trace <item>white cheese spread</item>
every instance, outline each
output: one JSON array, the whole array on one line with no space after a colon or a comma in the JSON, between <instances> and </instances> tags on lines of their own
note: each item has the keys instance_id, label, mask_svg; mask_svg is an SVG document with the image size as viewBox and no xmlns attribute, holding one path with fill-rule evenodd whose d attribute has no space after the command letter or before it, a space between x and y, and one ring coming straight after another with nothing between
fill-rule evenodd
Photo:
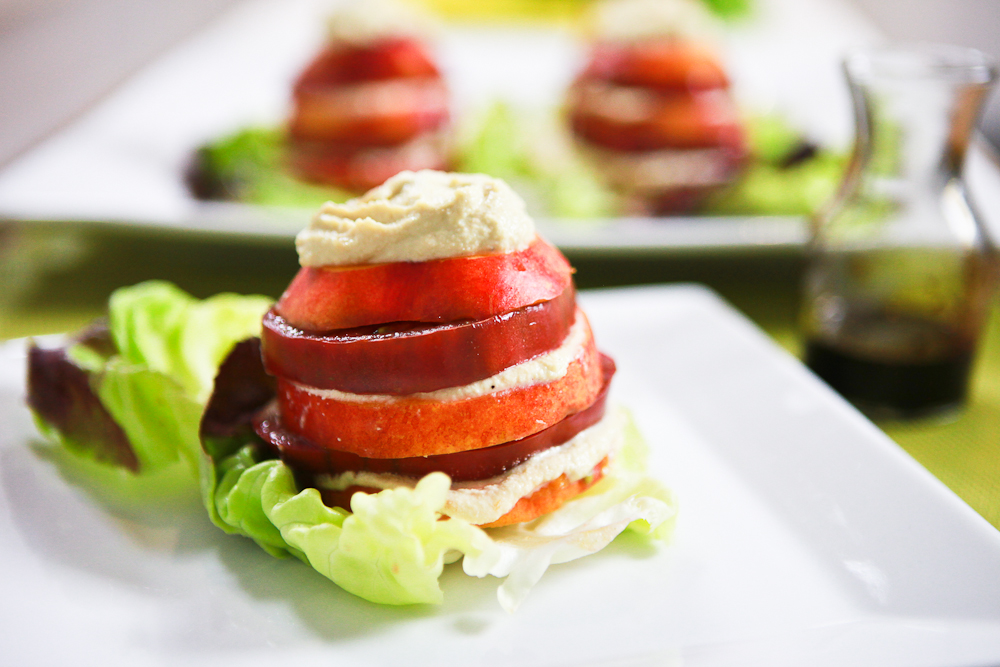
<instances>
[{"instance_id":1,"label":"white cheese spread","mask_svg":"<svg viewBox=\"0 0 1000 667\"><path fill-rule=\"evenodd\" d=\"M596 425L582 431L564 444L544 450L502 475L491 479L453 483L441 513L478 525L492 523L511 510L522 497L528 496L546 484L565 474L571 482L586 477L603 458L613 456L624 443L625 416L621 409L611 409ZM320 488L342 490L355 486L378 488L414 487L418 480L396 475L361 472L346 472L336 476L319 476L316 483Z\"/></svg>"},{"instance_id":2,"label":"white cheese spread","mask_svg":"<svg viewBox=\"0 0 1000 667\"><path fill-rule=\"evenodd\" d=\"M296 388L324 399L355 402L390 402L415 398L443 402L449 402L497 393L511 389L553 382L565 376L571 363L582 355L592 340L592 333L588 322L581 309L577 309L574 322L560 346L548 352L510 367L493 376L470 384L427 392L414 393L402 398L390 395L376 394L355 394L332 389L322 389L295 383Z\"/></svg>"},{"instance_id":3,"label":"white cheese spread","mask_svg":"<svg viewBox=\"0 0 1000 667\"><path fill-rule=\"evenodd\" d=\"M711 36L715 31L711 18L700 2L693 0L614 0L596 4L589 21L592 31L597 38L608 41L632 42L669 37L681 37L685 38Z\"/></svg>"},{"instance_id":4,"label":"white cheese spread","mask_svg":"<svg viewBox=\"0 0 1000 667\"><path fill-rule=\"evenodd\" d=\"M383 38L394 37L405 37L425 39L435 31L433 22L427 15L416 10L412 5L384 0L350 0L344 3L327 18L327 40L332 44L343 44L362 46Z\"/></svg>"},{"instance_id":5,"label":"white cheese spread","mask_svg":"<svg viewBox=\"0 0 1000 667\"><path fill-rule=\"evenodd\" d=\"M535 238L534 223L527 213L522 199L504 181L479 174L460 174L426 170L417 172L402 172L362 196L340 204L326 202L307 227L296 237L296 245L302 266L350 265L395 262L415 262L492 253L508 253L526 249Z\"/></svg>"}]
</instances>

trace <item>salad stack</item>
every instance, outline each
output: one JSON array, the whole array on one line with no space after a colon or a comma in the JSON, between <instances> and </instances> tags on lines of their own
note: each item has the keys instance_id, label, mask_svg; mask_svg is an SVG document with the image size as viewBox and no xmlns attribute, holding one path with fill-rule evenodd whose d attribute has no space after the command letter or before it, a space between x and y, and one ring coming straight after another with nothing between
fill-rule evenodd
<instances>
[{"instance_id":1,"label":"salad stack","mask_svg":"<svg viewBox=\"0 0 1000 667\"><path fill-rule=\"evenodd\" d=\"M448 159L449 94L444 81L421 34L426 20L405 6L379 2L356 3L330 16L327 45L300 74L293 86L293 109L288 125L290 166L302 179L352 192L364 192L402 170L445 169Z\"/></svg>"},{"instance_id":2,"label":"salad stack","mask_svg":"<svg viewBox=\"0 0 1000 667\"><path fill-rule=\"evenodd\" d=\"M153 282L119 290L111 299L108 325L89 330L57 349L32 348L29 367L29 401L43 431L68 448L139 479L153 479L165 468L185 468L198 477L208 515L224 531L249 537L273 556L296 556L354 595L385 604L437 603L444 599L438 580L446 564L460 559L467 575L504 577L497 594L503 608L514 611L549 566L599 551L625 529L665 538L675 512L671 493L645 474L644 446L625 412L607 399L615 364L597 350L588 320L576 302L571 267L559 251L538 236L521 200L504 182L481 175L405 171L358 199L325 205L296 240L302 267L276 305L261 297L218 295L202 302L167 284Z\"/></svg>"},{"instance_id":3,"label":"salad stack","mask_svg":"<svg viewBox=\"0 0 1000 667\"><path fill-rule=\"evenodd\" d=\"M653 0L621 0L600 5L595 19L597 36L585 67L569 90L567 103L570 126L580 148L610 186L626 197L626 207L633 213L664 214L684 212L695 208L707 195L736 179L747 152L745 132L729 90L728 78L720 59L702 36L703 9L691 2L664 3Z\"/></svg>"}]
</instances>

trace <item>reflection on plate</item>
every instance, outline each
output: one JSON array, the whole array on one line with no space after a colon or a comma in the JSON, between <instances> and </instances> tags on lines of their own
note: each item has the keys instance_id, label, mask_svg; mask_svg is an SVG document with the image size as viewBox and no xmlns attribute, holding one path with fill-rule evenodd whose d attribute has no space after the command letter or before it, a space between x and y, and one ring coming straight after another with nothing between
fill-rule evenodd
<instances>
[{"instance_id":1,"label":"reflection on plate","mask_svg":"<svg viewBox=\"0 0 1000 667\"><path fill-rule=\"evenodd\" d=\"M127 506L101 499L40 448L22 399L23 350L17 342L0 347L0 537L1 653L13 665L55 665L82 655L96 664L271 665L275 664L554 665L666 664L705 665L923 665L994 664L1000 661L1000 535L876 429L715 296L699 287L614 290L581 295L599 339L619 364L614 398L630 407L653 448L653 472L679 493L681 513L674 543L657 551L622 539L597 556L553 568L515 615L507 615L496 606L493 582L470 579L455 569L444 575L445 604L439 608L385 608L357 600L296 561L275 561L246 540L224 535L210 525L194 494L151 506Z\"/></svg>"}]
</instances>

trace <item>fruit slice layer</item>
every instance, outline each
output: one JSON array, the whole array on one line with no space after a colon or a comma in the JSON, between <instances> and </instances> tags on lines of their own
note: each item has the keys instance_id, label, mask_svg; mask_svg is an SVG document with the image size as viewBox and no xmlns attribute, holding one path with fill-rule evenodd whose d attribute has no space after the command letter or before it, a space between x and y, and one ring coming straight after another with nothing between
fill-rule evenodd
<instances>
[{"instance_id":1,"label":"fruit slice layer","mask_svg":"<svg viewBox=\"0 0 1000 667\"><path fill-rule=\"evenodd\" d=\"M422 44L416 40L403 38L379 40L369 45L357 47L330 47L318 54L297 79L294 88L295 96L307 91L330 86L365 81L398 78L416 78L439 77L440 73Z\"/></svg>"},{"instance_id":2,"label":"fruit slice layer","mask_svg":"<svg viewBox=\"0 0 1000 667\"><path fill-rule=\"evenodd\" d=\"M601 354L602 387L596 399L586 408L567 417L548 428L521 439L485 448L445 454L391 459L362 457L351 453L318 446L290 432L282 423L281 417L273 406L259 415L254 421L254 427L260 437L277 451L278 455L298 472L312 474L327 474L334 475L347 471L361 471L418 478L435 471L445 472L454 482L487 479L502 474L540 451L566 443L580 432L600 421L604 414L608 388L615 369L614 362L607 356Z\"/></svg>"},{"instance_id":3,"label":"fruit slice layer","mask_svg":"<svg viewBox=\"0 0 1000 667\"><path fill-rule=\"evenodd\" d=\"M588 327L585 343L562 377L550 382L521 386L461 399L442 401L424 395L368 398L352 394L352 399L336 398L287 380L278 379L278 408L287 429L319 445L369 458L400 458L441 454L477 449L520 439L549 427L594 402L603 385L600 358Z\"/></svg>"},{"instance_id":4,"label":"fruit slice layer","mask_svg":"<svg viewBox=\"0 0 1000 667\"><path fill-rule=\"evenodd\" d=\"M537 238L527 249L518 252L443 259L423 262L402 262L346 267L302 267L278 303L275 311L293 326L307 331L320 332L393 322L450 322L467 319L480 320L552 299L565 291L572 281L572 268L560 252L541 238Z\"/></svg>"},{"instance_id":5,"label":"fruit slice layer","mask_svg":"<svg viewBox=\"0 0 1000 667\"><path fill-rule=\"evenodd\" d=\"M574 289L570 287L554 299L490 318L437 325L409 323L363 327L320 334L310 334L290 325L272 309L264 316L262 336L263 359L268 373L314 387L363 394L403 395L465 385L497 374L505 369L558 347L565 337L574 319L575 306Z\"/></svg>"},{"instance_id":6,"label":"fruit slice layer","mask_svg":"<svg viewBox=\"0 0 1000 667\"><path fill-rule=\"evenodd\" d=\"M397 146L346 146L336 142L290 141L288 147L288 160L290 169L300 178L307 181L328 184L355 192L364 192L379 185L392 176L404 170L417 171L424 169L445 170L448 166L447 150L444 140L435 132Z\"/></svg>"},{"instance_id":7,"label":"fruit slice layer","mask_svg":"<svg viewBox=\"0 0 1000 667\"><path fill-rule=\"evenodd\" d=\"M448 93L443 83L436 79L381 82L303 92L298 98L296 110L289 124L289 133L292 139L333 142L341 146L394 146L409 141L419 134L436 129L449 119Z\"/></svg>"},{"instance_id":8,"label":"fruit slice layer","mask_svg":"<svg viewBox=\"0 0 1000 667\"><path fill-rule=\"evenodd\" d=\"M626 45L611 43L597 45L583 77L614 81L618 84L677 90L699 90L728 87L728 79L718 59L710 49L701 45L681 40L664 40Z\"/></svg>"},{"instance_id":9,"label":"fruit slice layer","mask_svg":"<svg viewBox=\"0 0 1000 667\"><path fill-rule=\"evenodd\" d=\"M620 92L602 85L583 83L576 90L578 102L571 112L571 125L576 135L599 146L626 151L652 150L670 147L685 148L724 146L739 147L744 143L742 127L731 99L725 91L715 90L691 93L657 93L646 91L635 96L637 100L615 101ZM628 110L620 108L621 104L634 104L635 108Z\"/></svg>"}]
</instances>

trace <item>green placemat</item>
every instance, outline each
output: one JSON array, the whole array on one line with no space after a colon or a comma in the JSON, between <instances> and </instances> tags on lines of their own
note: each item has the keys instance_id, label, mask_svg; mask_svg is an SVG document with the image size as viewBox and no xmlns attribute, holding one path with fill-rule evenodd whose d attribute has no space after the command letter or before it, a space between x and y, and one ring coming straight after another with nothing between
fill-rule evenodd
<instances>
[{"instance_id":1,"label":"green placemat","mask_svg":"<svg viewBox=\"0 0 1000 667\"><path fill-rule=\"evenodd\" d=\"M996 527L1000 529L1000 310L995 310L986 328L973 376L969 404L956 418L945 422L926 421L879 423L880 427L917 460Z\"/></svg>"}]
</instances>

